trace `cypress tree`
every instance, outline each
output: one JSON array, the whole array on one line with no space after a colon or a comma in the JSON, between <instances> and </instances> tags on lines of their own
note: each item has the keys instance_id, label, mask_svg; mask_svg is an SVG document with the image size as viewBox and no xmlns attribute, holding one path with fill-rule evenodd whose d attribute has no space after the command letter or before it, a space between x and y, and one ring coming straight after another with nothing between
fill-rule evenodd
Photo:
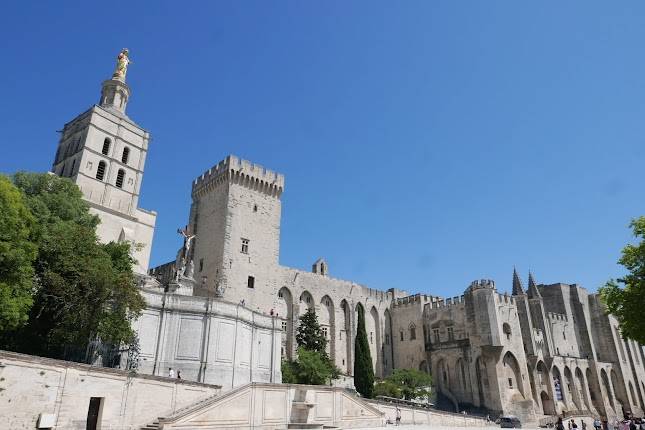
<instances>
[{"instance_id":1,"label":"cypress tree","mask_svg":"<svg viewBox=\"0 0 645 430\"><path fill-rule=\"evenodd\" d=\"M326 352L327 340L322 333L317 317L313 309L309 308L306 313L300 317L300 323L297 329L296 339L298 346L310 351L315 351L327 356Z\"/></svg>"},{"instance_id":2,"label":"cypress tree","mask_svg":"<svg viewBox=\"0 0 645 430\"><path fill-rule=\"evenodd\" d=\"M358 309L358 322L357 333L355 341L354 378L354 383L357 391L365 398L372 398L374 390L374 373L371 355L365 327L365 317L363 308L359 304Z\"/></svg>"}]
</instances>

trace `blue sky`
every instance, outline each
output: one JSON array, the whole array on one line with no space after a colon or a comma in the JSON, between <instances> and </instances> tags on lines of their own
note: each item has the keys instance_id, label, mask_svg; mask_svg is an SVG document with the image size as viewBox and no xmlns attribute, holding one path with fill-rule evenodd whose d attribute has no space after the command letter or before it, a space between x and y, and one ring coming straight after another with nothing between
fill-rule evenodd
<instances>
[{"instance_id":1,"label":"blue sky","mask_svg":"<svg viewBox=\"0 0 645 430\"><path fill-rule=\"evenodd\" d=\"M539 282L575 282L593 290L622 271L616 263L622 246L632 238L627 226L631 218L645 214L643 191L645 144L645 2L459 2L445 1L367 2L351 1L112 2L13 2L4 6L0 22L2 98L0 105L1 149L0 172L44 171L50 168L57 144L57 130L98 100L101 81L110 76L118 50L129 47L133 61L127 76L132 92L127 114L153 134L143 185L141 207L159 212L151 262L157 264L172 259L181 242L174 230L188 221L191 180L229 154L235 154L285 174L280 263L306 269L321 255L329 261L331 274L381 289L392 288L450 296L461 293L475 278L494 278L500 290L509 290L514 264L525 279L530 268Z\"/></svg>"}]
</instances>

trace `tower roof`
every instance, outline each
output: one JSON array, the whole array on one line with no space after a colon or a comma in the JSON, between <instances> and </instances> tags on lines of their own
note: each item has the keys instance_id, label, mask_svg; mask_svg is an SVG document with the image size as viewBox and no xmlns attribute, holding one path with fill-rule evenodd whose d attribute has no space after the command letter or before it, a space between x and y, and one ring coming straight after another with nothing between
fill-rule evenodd
<instances>
[{"instance_id":1,"label":"tower roof","mask_svg":"<svg viewBox=\"0 0 645 430\"><path fill-rule=\"evenodd\" d=\"M512 294L513 295L523 295L524 291L521 280L518 275L515 267L514 266L513 273Z\"/></svg>"},{"instance_id":2,"label":"tower roof","mask_svg":"<svg viewBox=\"0 0 645 430\"><path fill-rule=\"evenodd\" d=\"M533 277L533 275L529 270L528 281L528 287L527 294L529 298L541 298L541 295Z\"/></svg>"}]
</instances>

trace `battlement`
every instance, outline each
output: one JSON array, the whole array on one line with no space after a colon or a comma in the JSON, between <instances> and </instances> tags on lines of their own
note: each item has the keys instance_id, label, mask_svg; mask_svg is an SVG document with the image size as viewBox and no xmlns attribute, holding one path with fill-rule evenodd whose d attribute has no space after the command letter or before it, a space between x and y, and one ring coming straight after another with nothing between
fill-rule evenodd
<instances>
[{"instance_id":1,"label":"battlement","mask_svg":"<svg viewBox=\"0 0 645 430\"><path fill-rule=\"evenodd\" d=\"M284 175L265 168L262 166L232 155L230 155L205 172L193 181L192 188L192 192L193 196L203 193L225 182L235 183L260 192L279 198L283 191L284 187Z\"/></svg>"},{"instance_id":2,"label":"battlement","mask_svg":"<svg viewBox=\"0 0 645 430\"><path fill-rule=\"evenodd\" d=\"M515 305L515 298L507 293L501 294L502 293L497 293L496 295L496 299L498 303L502 304L506 304Z\"/></svg>"},{"instance_id":3,"label":"battlement","mask_svg":"<svg viewBox=\"0 0 645 430\"><path fill-rule=\"evenodd\" d=\"M471 283L469 288L472 290L479 289L495 289L495 283L493 280L487 279L482 279L480 280L476 280L472 282Z\"/></svg>"},{"instance_id":4,"label":"battlement","mask_svg":"<svg viewBox=\"0 0 645 430\"><path fill-rule=\"evenodd\" d=\"M393 301L392 304L393 307L404 307L420 303L424 303L433 302L439 299L438 297L431 296L423 294L416 294L410 296L399 298Z\"/></svg>"},{"instance_id":5,"label":"battlement","mask_svg":"<svg viewBox=\"0 0 645 430\"><path fill-rule=\"evenodd\" d=\"M454 296L456 297L441 299L443 298L436 298L437 300L427 304L428 309L440 309L444 308L457 306L465 304L465 296L463 295L461 296Z\"/></svg>"},{"instance_id":6,"label":"battlement","mask_svg":"<svg viewBox=\"0 0 645 430\"><path fill-rule=\"evenodd\" d=\"M547 317L551 320L558 321L562 321L566 322L568 321L568 317L565 315L552 312L548 312L547 315Z\"/></svg>"}]
</instances>

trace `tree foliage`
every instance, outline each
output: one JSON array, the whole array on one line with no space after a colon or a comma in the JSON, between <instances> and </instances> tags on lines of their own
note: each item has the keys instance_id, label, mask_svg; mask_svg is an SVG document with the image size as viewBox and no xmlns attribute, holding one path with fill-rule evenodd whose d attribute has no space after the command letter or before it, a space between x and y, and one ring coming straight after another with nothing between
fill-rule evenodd
<instances>
[{"instance_id":1,"label":"tree foliage","mask_svg":"<svg viewBox=\"0 0 645 430\"><path fill-rule=\"evenodd\" d=\"M640 240L637 244L627 244L623 249L619 263L627 269L628 274L616 280L611 280L600 290L602 298L610 313L616 316L619 321L622 334L626 337L633 339L641 344L645 344L645 318L641 315L645 307L645 217L639 217L630 223L634 236Z\"/></svg>"},{"instance_id":2,"label":"tree foliage","mask_svg":"<svg viewBox=\"0 0 645 430\"><path fill-rule=\"evenodd\" d=\"M292 383L312 385L321 385L329 383L331 379L337 378L341 372L333 363L326 352L327 340L323 334L316 315L313 309L308 309L307 312L300 317L300 322L297 329L296 339L298 346L298 358L294 361L283 361L282 366L282 381L285 383Z\"/></svg>"},{"instance_id":3,"label":"tree foliage","mask_svg":"<svg viewBox=\"0 0 645 430\"><path fill-rule=\"evenodd\" d=\"M335 365L331 361L326 354L316 351L308 350L302 347L298 349L298 359L292 362L284 361L282 364L282 383L292 383L312 385L321 385L328 384L331 380L338 376L339 372Z\"/></svg>"},{"instance_id":4,"label":"tree foliage","mask_svg":"<svg viewBox=\"0 0 645 430\"><path fill-rule=\"evenodd\" d=\"M309 351L316 351L327 355L326 352L327 340L322 332L318 321L317 316L312 308L309 308L300 318L300 322L297 329L296 337L296 341L299 347Z\"/></svg>"},{"instance_id":5,"label":"tree foliage","mask_svg":"<svg viewBox=\"0 0 645 430\"><path fill-rule=\"evenodd\" d=\"M32 296L34 272L33 263L36 257L37 248L31 240L35 221L19 189L13 185L7 176L0 175L0 332L17 328L25 324L28 319L28 314L33 302Z\"/></svg>"},{"instance_id":6,"label":"tree foliage","mask_svg":"<svg viewBox=\"0 0 645 430\"><path fill-rule=\"evenodd\" d=\"M89 212L89 208L77 186L67 179L48 174L19 173L14 176L14 183L22 192L26 203L35 221L30 238L38 251L33 266L36 282L33 292L33 305L29 313L27 324L21 329L5 335L3 341L6 347L33 354L60 357L65 346L84 346L91 337L117 345L130 342L135 338L130 322L139 315L144 306L144 301L137 289L132 269L134 261L130 255L130 244L124 243L100 244L95 231L100 219Z\"/></svg>"},{"instance_id":7,"label":"tree foliage","mask_svg":"<svg viewBox=\"0 0 645 430\"><path fill-rule=\"evenodd\" d=\"M379 395L383 395L391 397L403 398L407 400L411 400L419 398L426 398L431 395L432 378L430 374L414 369L395 369L392 374L376 385L375 390ZM383 392L388 392L391 394L379 394Z\"/></svg>"},{"instance_id":8,"label":"tree foliage","mask_svg":"<svg viewBox=\"0 0 645 430\"><path fill-rule=\"evenodd\" d=\"M374 373L372 361L365 325L365 316L362 306L358 306L358 324L355 342L354 378L355 389L364 397L372 399L374 390Z\"/></svg>"}]
</instances>

